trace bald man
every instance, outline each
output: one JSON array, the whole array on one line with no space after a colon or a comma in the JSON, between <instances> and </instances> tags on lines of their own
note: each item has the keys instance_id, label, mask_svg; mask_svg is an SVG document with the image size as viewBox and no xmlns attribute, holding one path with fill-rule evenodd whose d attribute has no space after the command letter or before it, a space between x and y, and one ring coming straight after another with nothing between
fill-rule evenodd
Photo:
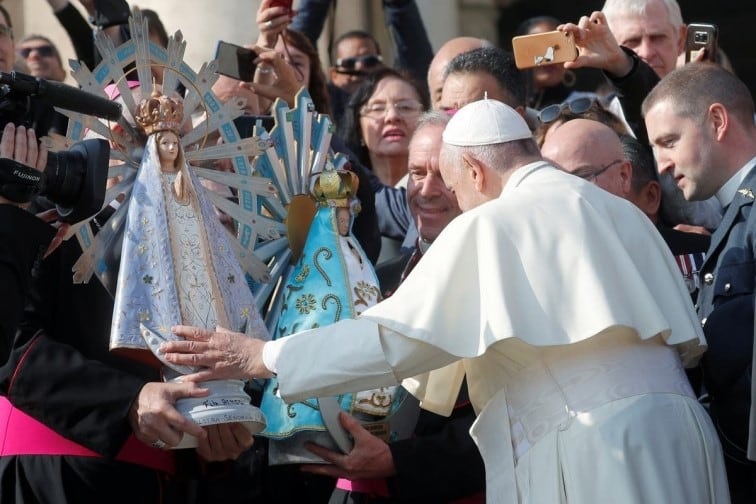
<instances>
[{"instance_id":1,"label":"bald man","mask_svg":"<svg viewBox=\"0 0 756 504\"><path fill-rule=\"evenodd\" d=\"M632 166L625 158L621 142L618 135L609 127L599 122L585 119L574 119L559 126L545 138L541 151L543 156L557 164L566 171L591 182L617 196L627 199L631 199Z\"/></svg>"},{"instance_id":2,"label":"bald man","mask_svg":"<svg viewBox=\"0 0 756 504\"><path fill-rule=\"evenodd\" d=\"M433 58L429 67L427 78L427 82L433 109L439 109L446 68L450 61L460 54L476 49L493 46L489 41L483 39L472 37L457 37L448 41L441 46Z\"/></svg>"},{"instance_id":3,"label":"bald man","mask_svg":"<svg viewBox=\"0 0 756 504\"><path fill-rule=\"evenodd\" d=\"M696 296L698 281L697 267L703 263L704 255L709 245L709 236L672 229L657 218L661 200L661 192L650 152L636 140L629 136L621 139L612 129L600 122L586 119L574 119L551 129L547 135L541 149L542 155L568 172L592 182L607 191L631 202L648 216L657 228L676 260L691 296ZM689 377L697 390L698 373L689 373Z\"/></svg>"}]
</instances>

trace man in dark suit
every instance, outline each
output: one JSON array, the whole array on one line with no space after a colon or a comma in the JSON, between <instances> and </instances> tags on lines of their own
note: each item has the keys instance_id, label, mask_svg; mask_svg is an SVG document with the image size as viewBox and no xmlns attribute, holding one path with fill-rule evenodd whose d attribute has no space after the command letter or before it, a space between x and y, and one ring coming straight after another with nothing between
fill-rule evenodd
<instances>
[{"instance_id":1,"label":"man in dark suit","mask_svg":"<svg viewBox=\"0 0 756 504\"><path fill-rule=\"evenodd\" d=\"M704 383L711 397L711 412L724 448L733 502L756 502L756 413L752 399L754 331L754 294L756 290L756 213L752 213L756 183L756 131L753 99L744 83L720 67L704 63L687 65L667 75L644 101L643 112L660 173L670 172L688 200L699 200L715 196L726 209L722 222L712 236L706 258L699 275L702 280L697 307L709 346L703 361Z\"/></svg>"}]
</instances>

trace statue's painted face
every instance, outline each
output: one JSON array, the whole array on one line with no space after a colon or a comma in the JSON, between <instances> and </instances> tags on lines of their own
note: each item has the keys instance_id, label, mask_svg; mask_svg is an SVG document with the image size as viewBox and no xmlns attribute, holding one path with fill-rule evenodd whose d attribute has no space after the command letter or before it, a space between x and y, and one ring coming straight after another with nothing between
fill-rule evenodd
<instances>
[{"instance_id":1,"label":"statue's painted face","mask_svg":"<svg viewBox=\"0 0 756 504\"><path fill-rule=\"evenodd\" d=\"M176 159L178 158L179 148L179 140L177 135L170 131L166 131L159 134L157 141L159 158L161 162L161 164L170 163L175 166Z\"/></svg>"},{"instance_id":2,"label":"statue's painted face","mask_svg":"<svg viewBox=\"0 0 756 504\"><path fill-rule=\"evenodd\" d=\"M351 216L350 212L348 208L338 208L336 214L338 229L339 234L343 236L348 236L349 230L351 220Z\"/></svg>"}]
</instances>

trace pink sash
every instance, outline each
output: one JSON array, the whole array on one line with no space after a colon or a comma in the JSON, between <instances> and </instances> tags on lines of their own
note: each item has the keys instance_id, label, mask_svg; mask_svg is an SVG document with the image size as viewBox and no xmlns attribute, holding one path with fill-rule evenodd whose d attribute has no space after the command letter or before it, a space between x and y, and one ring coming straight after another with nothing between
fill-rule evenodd
<instances>
[{"instance_id":1,"label":"pink sash","mask_svg":"<svg viewBox=\"0 0 756 504\"><path fill-rule=\"evenodd\" d=\"M337 481L336 488L347 491L367 494L382 497L389 497L389 492L385 479L348 480L340 477Z\"/></svg>"},{"instance_id":2,"label":"pink sash","mask_svg":"<svg viewBox=\"0 0 756 504\"><path fill-rule=\"evenodd\" d=\"M0 396L0 456L31 455L64 455L86 457L102 457L101 455L62 436L37 420L13 406L7 398ZM132 434L128 439L117 456L116 460L148 467L160 471L171 474L175 473L175 461L172 452L153 448L142 443Z\"/></svg>"}]
</instances>

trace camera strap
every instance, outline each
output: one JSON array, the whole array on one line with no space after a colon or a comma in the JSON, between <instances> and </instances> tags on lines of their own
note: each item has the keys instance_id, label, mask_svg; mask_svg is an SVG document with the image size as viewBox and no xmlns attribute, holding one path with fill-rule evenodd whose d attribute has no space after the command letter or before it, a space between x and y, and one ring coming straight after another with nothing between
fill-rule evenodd
<instances>
[{"instance_id":1,"label":"camera strap","mask_svg":"<svg viewBox=\"0 0 756 504\"><path fill-rule=\"evenodd\" d=\"M9 158L0 158L0 196L17 203L25 203L31 201L33 197L39 193L44 183L44 174L40 172Z\"/></svg>"}]
</instances>

